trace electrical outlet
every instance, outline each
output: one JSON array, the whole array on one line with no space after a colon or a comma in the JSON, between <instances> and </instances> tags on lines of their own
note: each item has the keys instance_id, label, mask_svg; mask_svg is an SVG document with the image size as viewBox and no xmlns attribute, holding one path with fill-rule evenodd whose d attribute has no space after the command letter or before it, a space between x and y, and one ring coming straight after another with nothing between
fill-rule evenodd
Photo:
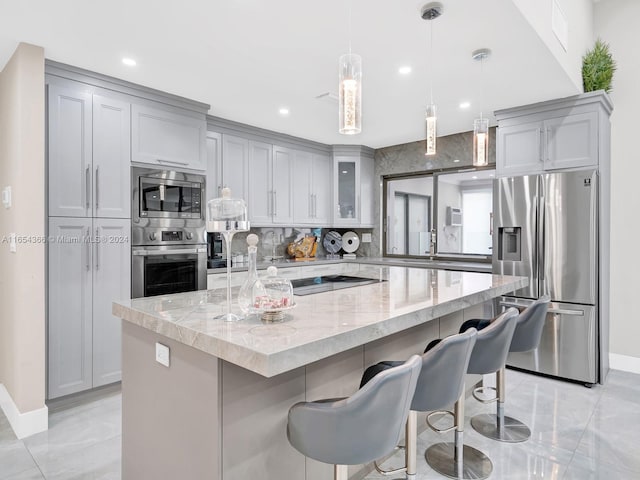
<instances>
[{"instance_id":1,"label":"electrical outlet","mask_svg":"<svg viewBox=\"0 0 640 480\"><path fill-rule=\"evenodd\" d=\"M365 243L371 243L372 241L372 234L370 233L363 233L362 236L362 242Z\"/></svg>"},{"instance_id":2,"label":"electrical outlet","mask_svg":"<svg viewBox=\"0 0 640 480\"><path fill-rule=\"evenodd\" d=\"M5 208L8 209L12 206L12 191L11 186L6 186L2 191L2 202Z\"/></svg>"},{"instance_id":3,"label":"electrical outlet","mask_svg":"<svg viewBox=\"0 0 640 480\"><path fill-rule=\"evenodd\" d=\"M156 343L156 361L161 364L167 367L171 366L170 365L170 351L169 347L159 343Z\"/></svg>"}]
</instances>

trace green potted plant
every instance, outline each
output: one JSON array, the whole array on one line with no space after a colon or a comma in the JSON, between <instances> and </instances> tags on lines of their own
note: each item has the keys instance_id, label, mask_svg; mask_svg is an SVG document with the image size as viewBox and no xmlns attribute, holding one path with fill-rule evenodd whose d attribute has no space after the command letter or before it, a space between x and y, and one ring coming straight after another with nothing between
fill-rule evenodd
<instances>
[{"instance_id":1,"label":"green potted plant","mask_svg":"<svg viewBox=\"0 0 640 480\"><path fill-rule=\"evenodd\" d=\"M589 92L597 90L605 90L608 94L611 90L611 86L613 75L616 69L616 64L610 52L608 44L598 38L593 49L589 51L583 56L582 63L582 71L584 91Z\"/></svg>"}]
</instances>

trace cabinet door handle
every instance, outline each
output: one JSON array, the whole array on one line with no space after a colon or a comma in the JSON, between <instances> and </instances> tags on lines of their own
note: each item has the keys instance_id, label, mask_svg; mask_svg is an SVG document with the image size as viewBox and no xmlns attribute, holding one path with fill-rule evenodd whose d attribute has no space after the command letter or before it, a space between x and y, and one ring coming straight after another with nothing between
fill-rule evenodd
<instances>
[{"instance_id":1,"label":"cabinet door handle","mask_svg":"<svg viewBox=\"0 0 640 480\"><path fill-rule=\"evenodd\" d=\"M85 198L86 210L90 210L90 165L87 165L85 169Z\"/></svg>"},{"instance_id":2,"label":"cabinet door handle","mask_svg":"<svg viewBox=\"0 0 640 480\"><path fill-rule=\"evenodd\" d=\"M277 215L277 193L274 189L273 194L273 216L276 217Z\"/></svg>"},{"instance_id":3,"label":"cabinet door handle","mask_svg":"<svg viewBox=\"0 0 640 480\"><path fill-rule=\"evenodd\" d=\"M157 162L162 164L163 163L176 165L187 166L188 164L188 162L183 162L170 160L162 159L157 159Z\"/></svg>"},{"instance_id":4,"label":"cabinet door handle","mask_svg":"<svg viewBox=\"0 0 640 480\"><path fill-rule=\"evenodd\" d=\"M268 196L267 201L268 199L267 210L267 214L270 218L272 216L273 206L273 191L269 190L271 191L268 191Z\"/></svg>"},{"instance_id":5,"label":"cabinet door handle","mask_svg":"<svg viewBox=\"0 0 640 480\"><path fill-rule=\"evenodd\" d=\"M89 271L91 266L90 265L90 258L91 250L90 252L91 243L91 239L90 237L91 233L90 228L87 227L86 232L85 240L86 265L86 270Z\"/></svg>"},{"instance_id":6,"label":"cabinet door handle","mask_svg":"<svg viewBox=\"0 0 640 480\"><path fill-rule=\"evenodd\" d=\"M99 166L96 166L95 173L95 201L96 213L99 207Z\"/></svg>"},{"instance_id":7,"label":"cabinet door handle","mask_svg":"<svg viewBox=\"0 0 640 480\"><path fill-rule=\"evenodd\" d=\"M317 217L316 200L316 194L312 194L312 207L313 211L312 213L312 217L315 218Z\"/></svg>"},{"instance_id":8,"label":"cabinet door handle","mask_svg":"<svg viewBox=\"0 0 640 480\"><path fill-rule=\"evenodd\" d=\"M545 133L545 145L546 161L549 162L550 160L549 149L550 129L551 128L547 127Z\"/></svg>"},{"instance_id":9,"label":"cabinet door handle","mask_svg":"<svg viewBox=\"0 0 640 480\"><path fill-rule=\"evenodd\" d=\"M539 160L540 162L544 162L545 139L544 136L544 129L540 127L540 145Z\"/></svg>"},{"instance_id":10,"label":"cabinet door handle","mask_svg":"<svg viewBox=\"0 0 640 480\"><path fill-rule=\"evenodd\" d=\"M309 200L310 200L308 207L308 214L311 219L313 216L313 194L309 194L310 198Z\"/></svg>"},{"instance_id":11,"label":"cabinet door handle","mask_svg":"<svg viewBox=\"0 0 640 480\"><path fill-rule=\"evenodd\" d=\"M99 238L99 229L100 228L96 227L95 231L96 238L95 236L95 240L96 250L95 248L96 261L95 266L96 264L96 270L99 270L100 266L99 261L99 251L100 245Z\"/></svg>"}]
</instances>

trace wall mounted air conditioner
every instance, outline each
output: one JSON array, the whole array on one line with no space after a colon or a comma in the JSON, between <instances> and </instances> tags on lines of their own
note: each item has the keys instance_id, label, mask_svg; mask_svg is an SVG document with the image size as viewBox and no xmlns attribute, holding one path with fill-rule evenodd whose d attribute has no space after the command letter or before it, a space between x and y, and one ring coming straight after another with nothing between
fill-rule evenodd
<instances>
[{"instance_id":1,"label":"wall mounted air conditioner","mask_svg":"<svg viewBox=\"0 0 640 480\"><path fill-rule=\"evenodd\" d=\"M455 207L447 206L446 211L446 226L462 226L462 212L460 208Z\"/></svg>"}]
</instances>

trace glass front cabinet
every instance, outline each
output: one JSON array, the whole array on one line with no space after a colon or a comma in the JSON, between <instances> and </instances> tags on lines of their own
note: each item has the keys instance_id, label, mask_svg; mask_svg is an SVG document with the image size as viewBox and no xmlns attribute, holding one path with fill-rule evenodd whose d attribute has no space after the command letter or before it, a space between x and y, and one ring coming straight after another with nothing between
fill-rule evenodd
<instances>
[{"instance_id":1,"label":"glass front cabinet","mask_svg":"<svg viewBox=\"0 0 640 480\"><path fill-rule=\"evenodd\" d=\"M373 150L362 146L334 146L334 181L333 224L337 227L373 227L374 219L374 171Z\"/></svg>"}]
</instances>

